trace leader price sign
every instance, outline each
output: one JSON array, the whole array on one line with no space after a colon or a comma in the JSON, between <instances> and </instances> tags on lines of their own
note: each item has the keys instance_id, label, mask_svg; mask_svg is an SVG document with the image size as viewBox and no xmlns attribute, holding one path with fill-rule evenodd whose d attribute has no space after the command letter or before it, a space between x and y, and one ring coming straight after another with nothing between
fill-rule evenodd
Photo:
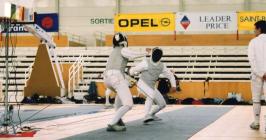
<instances>
[{"instance_id":1,"label":"leader price sign","mask_svg":"<svg viewBox=\"0 0 266 140\"><path fill-rule=\"evenodd\" d=\"M144 32L159 31L174 31L175 29L175 14L173 13L155 13L153 14L120 14L115 16L115 20L114 25L115 31L126 32L133 32L140 31Z\"/></svg>"},{"instance_id":2,"label":"leader price sign","mask_svg":"<svg viewBox=\"0 0 266 140\"><path fill-rule=\"evenodd\" d=\"M196 13L177 13L176 16L176 30L179 31L236 31L237 29L237 17L236 13L225 12L223 13L212 13L198 12Z\"/></svg>"}]
</instances>

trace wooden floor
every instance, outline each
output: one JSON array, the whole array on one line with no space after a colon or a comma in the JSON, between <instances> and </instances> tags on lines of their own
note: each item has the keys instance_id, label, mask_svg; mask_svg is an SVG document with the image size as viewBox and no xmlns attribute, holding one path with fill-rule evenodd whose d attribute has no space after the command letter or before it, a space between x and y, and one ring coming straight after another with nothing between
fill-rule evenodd
<instances>
[{"instance_id":1,"label":"wooden floor","mask_svg":"<svg viewBox=\"0 0 266 140\"><path fill-rule=\"evenodd\" d=\"M261 126L260 131L256 131L249 129L249 125L253 120L252 110L252 106L236 106L236 107L219 119L212 124L202 130L189 139L190 140L262 140L266 139L264 131L265 126L263 114L261 117ZM265 107L264 106L262 110L262 114L266 113L265 109L266 109Z\"/></svg>"},{"instance_id":2,"label":"wooden floor","mask_svg":"<svg viewBox=\"0 0 266 140\"><path fill-rule=\"evenodd\" d=\"M263 115L262 115L261 120L261 127L260 131L255 131L250 129L249 126L253 119L252 110L252 106L234 106L233 109L228 112L214 122L209 125L191 137L189 140L260 140L265 139L266 135L264 133L264 124ZM26 124L36 128L41 129L37 133L34 138L23 138L23 139L44 139L48 140L56 139L60 139L95 130L105 128L107 123L110 121L114 114L114 109L108 109L97 113L63 118L47 121L38 122ZM143 115L143 106L137 105L124 117L124 121L128 122L140 119L142 119ZM160 113L166 113L170 111L177 110L181 109L188 106L178 105L170 106ZM39 106L23 106L23 108L32 109L42 108ZM51 108L57 108L61 106L56 104L55 106L51 106ZM261 113L264 114L266 113L264 106ZM70 107L74 105L61 105ZM205 106L196 106L200 108ZM17 138L12 138L12 140L17 139ZM20 140L22 139L22 138L18 138Z\"/></svg>"}]
</instances>

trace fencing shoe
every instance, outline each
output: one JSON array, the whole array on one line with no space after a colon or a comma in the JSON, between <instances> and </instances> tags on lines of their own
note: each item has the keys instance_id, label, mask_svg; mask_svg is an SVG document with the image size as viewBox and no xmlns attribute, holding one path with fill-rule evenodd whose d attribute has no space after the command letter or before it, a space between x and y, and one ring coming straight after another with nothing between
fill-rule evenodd
<instances>
[{"instance_id":1,"label":"fencing shoe","mask_svg":"<svg viewBox=\"0 0 266 140\"><path fill-rule=\"evenodd\" d=\"M126 127L125 126L121 126L117 124L113 124L115 125L108 125L107 129L105 130L112 132L117 132L126 131Z\"/></svg>"},{"instance_id":2,"label":"fencing shoe","mask_svg":"<svg viewBox=\"0 0 266 140\"><path fill-rule=\"evenodd\" d=\"M117 124L117 125L121 126L125 126L125 124L122 119L120 119Z\"/></svg>"},{"instance_id":3,"label":"fencing shoe","mask_svg":"<svg viewBox=\"0 0 266 140\"><path fill-rule=\"evenodd\" d=\"M254 122L253 121L250 125L250 128L254 130L259 130L260 126L260 125Z\"/></svg>"},{"instance_id":4,"label":"fencing shoe","mask_svg":"<svg viewBox=\"0 0 266 140\"><path fill-rule=\"evenodd\" d=\"M153 118L154 121L162 121L162 119L154 115Z\"/></svg>"},{"instance_id":5,"label":"fencing shoe","mask_svg":"<svg viewBox=\"0 0 266 140\"><path fill-rule=\"evenodd\" d=\"M154 121L154 120L153 116L149 115L148 115L146 116L145 117L143 123L146 124L152 121Z\"/></svg>"},{"instance_id":6,"label":"fencing shoe","mask_svg":"<svg viewBox=\"0 0 266 140\"><path fill-rule=\"evenodd\" d=\"M113 105L111 104L106 104L104 105L105 109L109 109L113 108Z\"/></svg>"}]
</instances>

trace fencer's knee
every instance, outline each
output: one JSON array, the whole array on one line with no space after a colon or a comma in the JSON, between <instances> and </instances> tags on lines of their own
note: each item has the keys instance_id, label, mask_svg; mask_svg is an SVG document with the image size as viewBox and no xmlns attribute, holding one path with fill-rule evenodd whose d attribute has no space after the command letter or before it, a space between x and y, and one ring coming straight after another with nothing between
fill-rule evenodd
<instances>
[{"instance_id":1,"label":"fencer's knee","mask_svg":"<svg viewBox=\"0 0 266 140\"><path fill-rule=\"evenodd\" d=\"M130 111L132 109L133 105L133 101L129 101L125 103L124 102L123 106L127 106L129 109Z\"/></svg>"},{"instance_id":2,"label":"fencer's knee","mask_svg":"<svg viewBox=\"0 0 266 140\"><path fill-rule=\"evenodd\" d=\"M124 106L128 108L128 110L131 110L133 106L133 104L131 105L126 105Z\"/></svg>"}]
</instances>

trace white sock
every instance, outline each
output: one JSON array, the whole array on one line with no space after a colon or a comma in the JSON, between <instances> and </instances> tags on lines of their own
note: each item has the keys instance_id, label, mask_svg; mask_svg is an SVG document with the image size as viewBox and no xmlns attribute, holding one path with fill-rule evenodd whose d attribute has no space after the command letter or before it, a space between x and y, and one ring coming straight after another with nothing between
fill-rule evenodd
<instances>
[{"instance_id":1,"label":"white sock","mask_svg":"<svg viewBox=\"0 0 266 140\"><path fill-rule=\"evenodd\" d=\"M260 124L260 119L261 105L260 103L253 103L253 109L254 117L254 121L256 124Z\"/></svg>"},{"instance_id":2,"label":"white sock","mask_svg":"<svg viewBox=\"0 0 266 140\"><path fill-rule=\"evenodd\" d=\"M148 98L146 98L144 112L145 110L145 115L146 117L149 113L150 112L151 112L152 105L153 103L152 99Z\"/></svg>"},{"instance_id":3,"label":"white sock","mask_svg":"<svg viewBox=\"0 0 266 140\"><path fill-rule=\"evenodd\" d=\"M106 103L104 104L109 105L110 105L109 99L109 95L106 95Z\"/></svg>"},{"instance_id":4,"label":"white sock","mask_svg":"<svg viewBox=\"0 0 266 140\"><path fill-rule=\"evenodd\" d=\"M109 105L110 105L109 99L111 92L111 90L107 89L105 92L106 103L104 104Z\"/></svg>"},{"instance_id":5,"label":"white sock","mask_svg":"<svg viewBox=\"0 0 266 140\"><path fill-rule=\"evenodd\" d=\"M119 108L116 113L115 116L111 122L110 125L113 125L117 123L124 115L126 113L130 110L130 107L128 106L123 106Z\"/></svg>"}]
</instances>

